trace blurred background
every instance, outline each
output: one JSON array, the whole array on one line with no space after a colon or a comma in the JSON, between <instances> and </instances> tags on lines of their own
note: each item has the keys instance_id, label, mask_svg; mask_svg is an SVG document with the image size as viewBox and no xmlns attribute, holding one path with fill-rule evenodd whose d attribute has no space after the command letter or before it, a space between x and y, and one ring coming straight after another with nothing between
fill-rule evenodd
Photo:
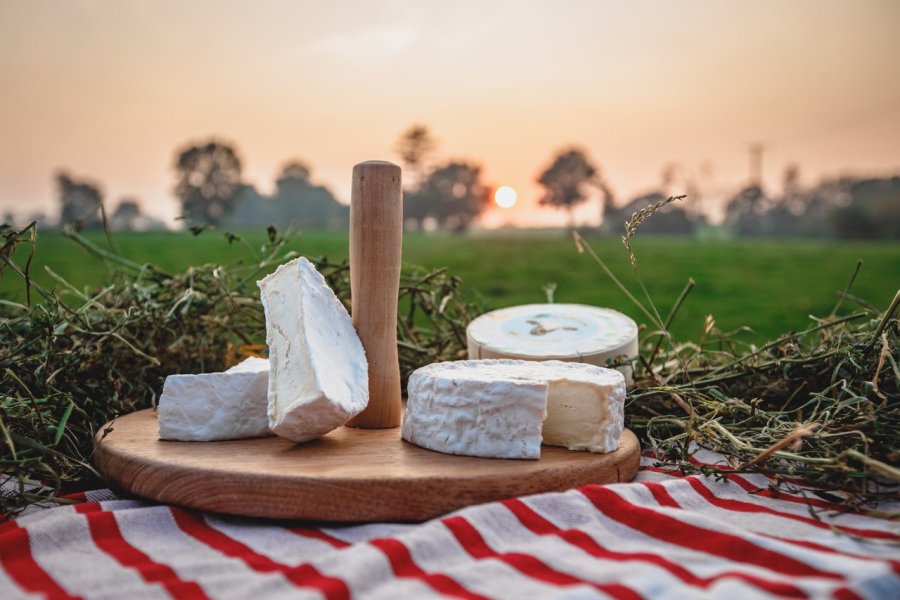
<instances>
[{"instance_id":1,"label":"blurred background","mask_svg":"<svg viewBox=\"0 0 900 600\"><path fill-rule=\"evenodd\" d=\"M107 224L126 255L172 268L234 257L234 238L193 239L189 230L231 233L253 245L268 226L300 228L300 252L344 257L352 165L366 159L390 159L404 166L406 258L412 262L453 268L493 307L544 299L546 283L556 283L556 301L602 303L629 310L598 268L576 253L568 231L577 227L620 274L627 275L627 258L617 239L631 213L673 195L685 195L642 224L635 245L651 291L670 304L690 276L699 284L675 328L695 334L711 312L728 328L750 323L763 335L802 325L809 313L828 313L861 258L865 262L853 290L877 306L886 306L900 281L900 3L889 0L723 3L710 0L610 2L587 0L498 1L233 1L0 0L0 210L3 222L20 228L35 220L45 238L37 266L50 265L79 286L102 283L105 268L88 263L51 232L69 225L91 234ZM21 292L5 277L0 293L13 298Z\"/></svg>"}]
</instances>

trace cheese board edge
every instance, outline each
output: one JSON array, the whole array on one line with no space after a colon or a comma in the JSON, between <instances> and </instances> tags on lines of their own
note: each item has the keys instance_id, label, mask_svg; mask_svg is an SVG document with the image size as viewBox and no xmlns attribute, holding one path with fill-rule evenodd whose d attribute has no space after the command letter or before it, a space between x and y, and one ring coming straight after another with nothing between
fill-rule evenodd
<instances>
[{"instance_id":1,"label":"cheese board edge","mask_svg":"<svg viewBox=\"0 0 900 600\"><path fill-rule=\"evenodd\" d=\"M441 454L401 441L399 429L366 430L343 427L314 442L296 444L274 437L216 442L175 442L157 440L157 420L152 408L121 416L100 430L113 429L106 437L98 433L93 462L112 486L140 497L200 510L251 517L330 522L421 522L471 505L535 493L561 491L586 485L630 481L636 474L640 459L640 445L632 431L624 430L619 450L605 454L574 452L562 448L542 447L542 458L536 461L482 458ZM307 472L278 473L277 466L298 467ZM319 462L332 463L326 471L319 467Z\"/></svg>"}]
</instances>

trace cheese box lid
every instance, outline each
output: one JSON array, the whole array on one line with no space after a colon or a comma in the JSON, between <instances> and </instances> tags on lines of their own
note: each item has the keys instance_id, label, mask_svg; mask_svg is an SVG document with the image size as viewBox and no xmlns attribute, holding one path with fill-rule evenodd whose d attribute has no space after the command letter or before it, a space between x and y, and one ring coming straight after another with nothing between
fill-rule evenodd
<instances>
[{"instance_id":1,"label":"cheese box lid","mask_svg":"<svg viewBox=\"0 0 900 600\"><path fill-rule=\"evenodd\" d=\"M613 354L636 342L638 331L636 323L626 315L612 309L578 304L530 304L496 310L480 316L472 321L467 328L467 336L471 345L505 355L535 358L554 358Z\"/></svg>"}]
</instances>

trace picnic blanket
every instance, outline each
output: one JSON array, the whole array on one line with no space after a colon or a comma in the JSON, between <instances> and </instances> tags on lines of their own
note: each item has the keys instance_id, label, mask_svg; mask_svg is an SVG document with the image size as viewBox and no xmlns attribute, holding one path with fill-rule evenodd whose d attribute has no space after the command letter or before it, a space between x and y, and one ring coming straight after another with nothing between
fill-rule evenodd
<instances>
[{"instance_id":1,"label":"picnic blanket","mask_svg":"<svg viewBox=\"0 0 900 600\"><path fill-rule=\"evenodd\" d=\"M81 494L73 505L33 509L0 525L0 598L254 598L488 598L750 598L778 596L824 598L900 598L900 524L883 518L835 512L834 497L796 481L789 492L775 492L766 475L688 476L658 468L652 455L645 454L635 483L586 487L474 506L422 524L371 524L348 526L277 522L203 513L182 508L118 497L106 489ZM724 465L721 456L701 451L694 460L712 465Z\"/></svg>"}]
</instances>

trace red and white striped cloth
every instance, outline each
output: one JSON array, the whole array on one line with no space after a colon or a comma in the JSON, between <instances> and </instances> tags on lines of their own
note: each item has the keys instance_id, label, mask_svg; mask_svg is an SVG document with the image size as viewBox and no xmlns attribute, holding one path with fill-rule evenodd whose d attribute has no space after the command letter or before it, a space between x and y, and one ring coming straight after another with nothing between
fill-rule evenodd
<instances>
[{"instance_id":1,"label":"red and white striped cloth","mask_svg":"<svg viewBox=\"0 0 900 600\"><path fill-rule=\"evenodd\" d=\"M726 482L698 476L683 477L655 468L653 458L645 457L635 483L580 488L476 506L420 525L378 524L319 528L309 524L290 524L201 513L176 507L118 498L107 490L88 492L79 504L35 510L0 525L0 598L253 598L424 598L448 596L470 598L749 598L778 596L824 598L900 598L900 524L862 514L835 514L831 505L810 488L774 495L763 475L731 475ZM703 462L716 463L719 456L701 452L695 456Z\"/></svg>"}]
</instances>

